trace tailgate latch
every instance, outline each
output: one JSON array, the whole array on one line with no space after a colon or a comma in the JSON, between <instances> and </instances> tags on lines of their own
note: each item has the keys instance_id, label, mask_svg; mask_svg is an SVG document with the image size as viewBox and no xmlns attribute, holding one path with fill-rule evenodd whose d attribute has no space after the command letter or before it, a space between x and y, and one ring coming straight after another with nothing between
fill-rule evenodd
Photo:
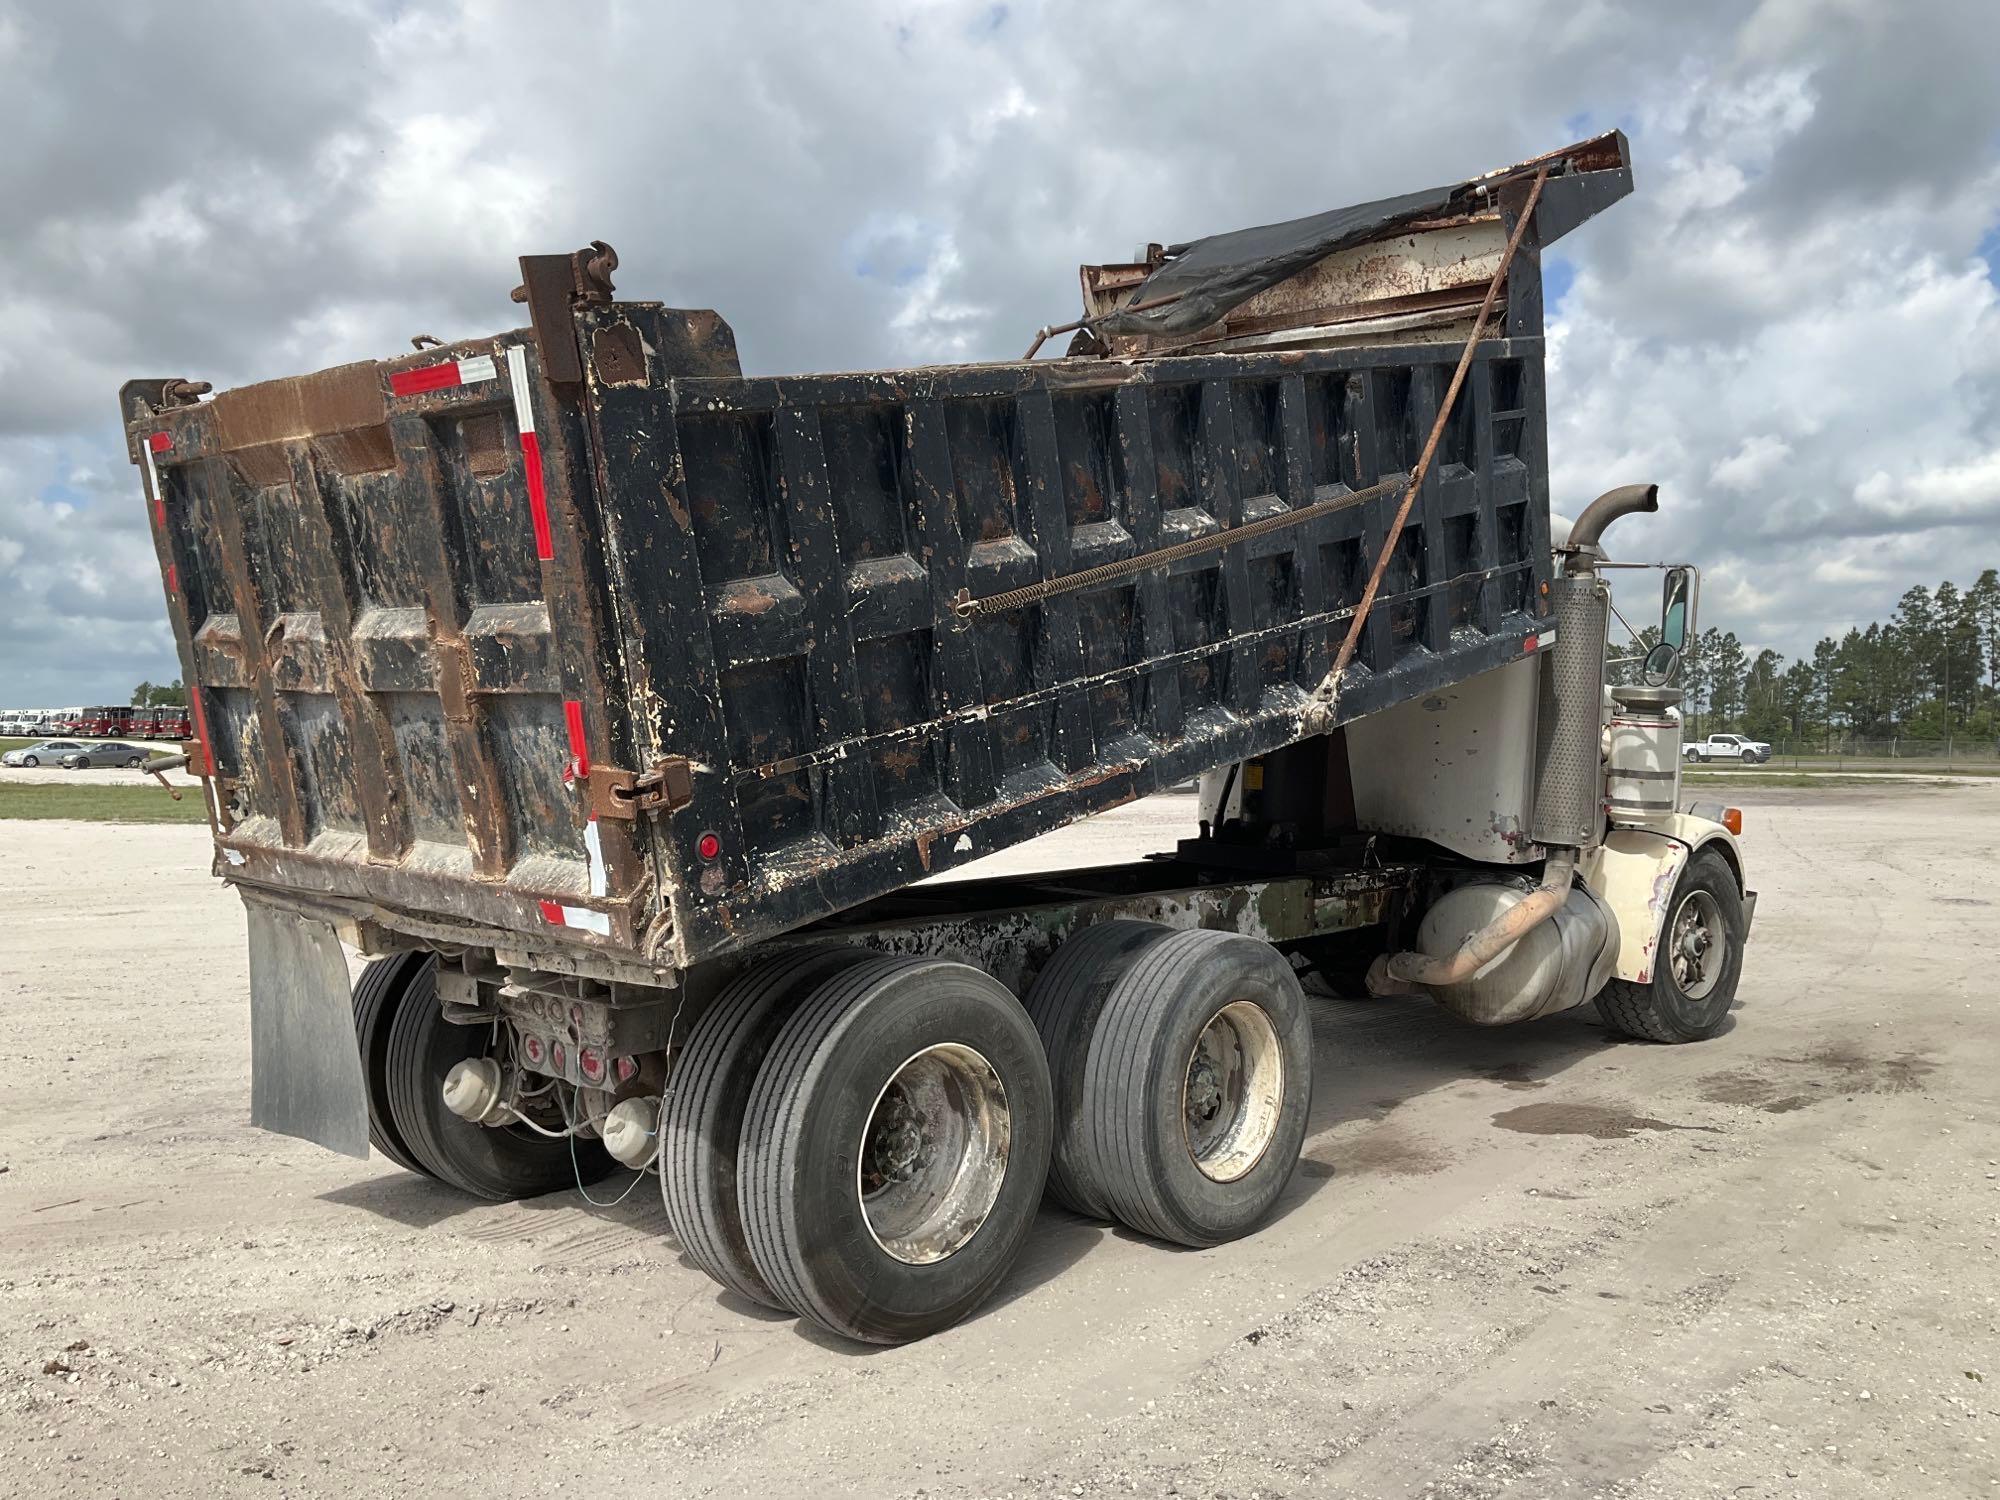
<instances>
[{"instance_id":1,"label":"tailgate latch","mask_svg":"<svg viewBox=\"0 0 2000 1500\"><path fill-rule=\"evenodd\" d=\"M592 809L598 816L635 820L640 812L675 811L693 800L691 763L685 756L660 758L644 773L594 764L587 775Z\"/></svg>"}]
</instances>

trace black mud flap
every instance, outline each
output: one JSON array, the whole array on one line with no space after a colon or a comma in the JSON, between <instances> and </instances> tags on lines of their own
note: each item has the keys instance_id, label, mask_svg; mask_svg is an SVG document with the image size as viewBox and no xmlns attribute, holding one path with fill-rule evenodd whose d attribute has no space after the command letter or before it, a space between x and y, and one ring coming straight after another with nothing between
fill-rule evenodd
<instances>
[{"instance_id":1,"label":"black mud flap","mask_svg":"<svg viewBox=\"0 0 2000 1500\"><path fill-rule=\"evenodd\" d=\"M367 1098L354 1029L350 980L341 946L331 924L246 899L252 1030L252 1123L260 1128L312 1141L337 1152L365 1160L368 1156Z\"/></svg>"}]
</instances>

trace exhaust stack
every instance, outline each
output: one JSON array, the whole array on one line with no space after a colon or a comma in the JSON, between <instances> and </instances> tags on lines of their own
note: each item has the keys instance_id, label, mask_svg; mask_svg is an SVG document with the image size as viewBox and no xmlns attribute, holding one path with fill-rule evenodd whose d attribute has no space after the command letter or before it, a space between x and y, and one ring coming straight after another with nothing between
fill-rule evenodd
<instances>
[{"instance_id":1,"label":"exhaust stack","mask_svg":"<svg viewBox=\"0 0 2000 1500\"><path fill-rule=\"evenodd\" d=\"M1376 959L1367 982L1374 994L1399 993L1419 985L1450 1007L1471 1015L1471 997L1464 993L1475 976L1566 905L1580 851L1600 841L1603 827L1603 689L1610 593L1597 573L1604 529L1625 515L1658 511L1657 485L1620 486L1601 495L1577 518L1563 547L1563 575L1551 585L1556 641L1542 670L1532 837L1549 850L1542 881L1534 891L1516 894L1506 910L1476 930L1465 933L1447 954L1405 952Z\"/></svg>"}]
</instances>

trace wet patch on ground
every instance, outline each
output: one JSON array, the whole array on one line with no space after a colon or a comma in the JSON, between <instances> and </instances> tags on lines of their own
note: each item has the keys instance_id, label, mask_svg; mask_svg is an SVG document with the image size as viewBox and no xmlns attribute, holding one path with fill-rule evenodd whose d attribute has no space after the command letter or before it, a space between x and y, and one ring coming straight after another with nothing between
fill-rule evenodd
<instances>
[{"instance_id":1,"label":"wet patch on ground","mask_svg":"<svg viewBox=\"0 0 2000 1500\"><path fill-rule=\"evenodd\" d=\"M1580 1102L1570 1103L1554 1101L1521 1106L1493 1115L1492 1123L1504 1129L1534 1135L1576 1135L1602 1140L1624 1140L1641 1131L1676 1131L1685 1130L1720 1133L1717 1127L1679 1124L1641 1115L1624 1106Z\"/></svg>"},{"instance_id":2,"label":"wet patch on ground","mask_svg":"<svg viewBox=\"0 0 2000 1500\"><path fill-rule=\"evenodd\" d=\"M1536 1076L1535 1064L1523 1061L1515 1061L1482 1070L1482 1076L1511 1090L1520 1091L1537 1090L1547 1086L1548 1079Z\"/></svg>"},{"instance_id":3,"label":"wet patch on ground","mask_svg":"<svg viewBox=\"0 0 2000 1500\"><path fill-rule=\"evenodd\" d=\"M1789 1113L1832 1098L1843 1098L1862 1093L1897 1093L1919 1090L1937 1065L1923 1054L1908 1051L1890 1056L1869 1055L1847 1044L1835 1044L1800 1057L1777 1058L1756 1068L1735 1069L1710 1076L1701 1096L1707 1102L1753 1107L1774 1114Z\"/></svg>"}]
</instances>

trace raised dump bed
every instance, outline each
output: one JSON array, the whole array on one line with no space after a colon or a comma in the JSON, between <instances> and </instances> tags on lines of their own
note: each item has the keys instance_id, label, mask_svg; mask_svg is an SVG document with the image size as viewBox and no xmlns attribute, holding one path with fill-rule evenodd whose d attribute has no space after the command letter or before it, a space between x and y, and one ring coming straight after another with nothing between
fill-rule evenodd
<instances>
[{"instance_id":1,"label":"raised dump bed","mask_svg":"<svg viewBox=\"0 0 2000 1500\"><path fill-rule=\"evenodd\" d=\"M472 943L578 973L656 978L791 930L1085 816L1470 678L1534 651L1549 621L1550 562L1540 249L1630 187L1623 139L1614 135L1449 188L1084 270L1086 331L1060 360L794 377L741 376L729 327L716 314L613 299L607 249L522 261L532 327L200 398L188 381L133 381L122 393L132 453L143 468L225 875L314 912L364 921L428 944ZM1331 672L1508 237L1537 175L1541 193L1345 672Z\"/></svg>"}]
</instances>

